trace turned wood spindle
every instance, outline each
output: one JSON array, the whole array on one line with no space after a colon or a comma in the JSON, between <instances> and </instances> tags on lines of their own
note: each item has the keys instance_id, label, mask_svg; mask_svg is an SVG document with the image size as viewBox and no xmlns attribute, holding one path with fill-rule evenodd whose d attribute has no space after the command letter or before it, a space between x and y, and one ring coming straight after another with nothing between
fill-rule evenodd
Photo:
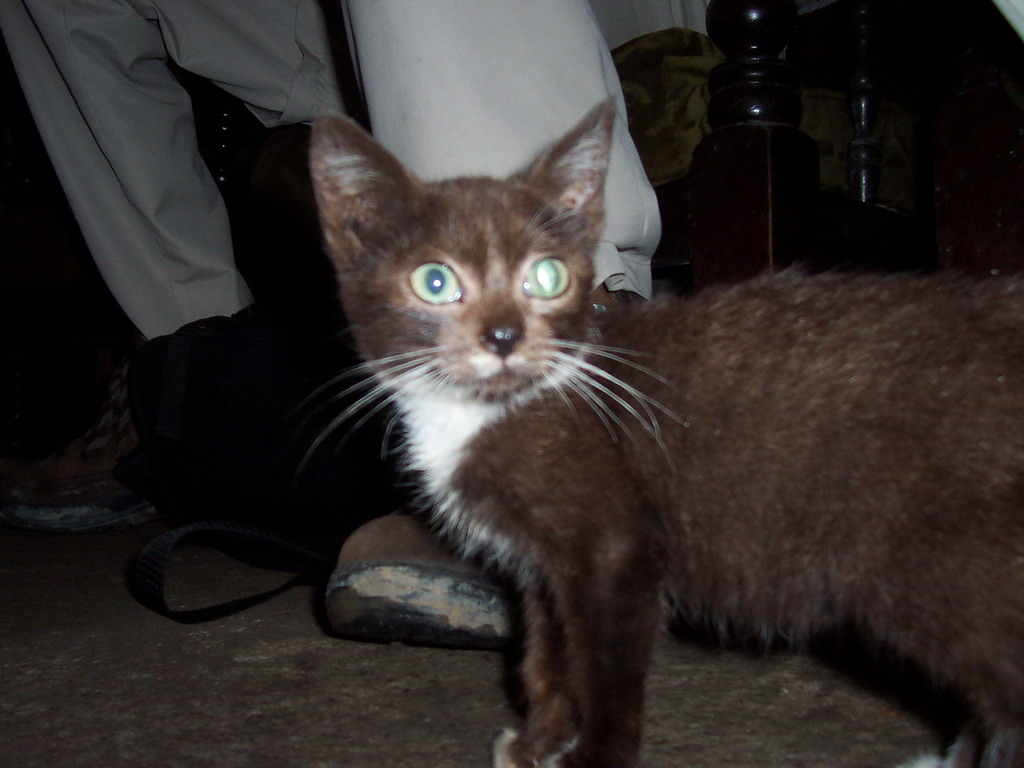
<instances>
[{"instance_id":1,"label":"turned wood spindle","mask_svg":"<svg viewBox=\"0 0 1024 768\"><path fill-rule=\"evenodd\" d=\"M796 22L796 4L790 0L715 0L708 8L707 26L712 39L729 60L715 68L710 75L709 86L711 93L708 115L712 129L748 123L798 125L801 117L799 77L793 68L778 58L792 35Z\"/></svg>"},{"instance_id":2,"label":"turned wood spindle","mask_svg":"<svg viewBox=\"0 0 1024 768\"><path fill-rule=\"evenodd\" d=\"M853 29L856 53L856 68L852 78L850 102L855 136L848 147L848 180L851 191L860 202L873 204L877 199L881 170L881 149L878 141L873 135L879 107L879 95L876 83L877 51L873 23L875 16L875 2L871 0L856 0L853 13Z\"/></svg>"},{"instance_id":3,"label":"turned wood spindle","mask_svg":"<svg viewBox=\"0 0 1024 768\"><path fill-rule=\"evenodd\" d=\"M797 71L779 58L795 28L797 12L794 0L712 0L707 18L710 37L729 59L714 69L708 81L711 95L707 116L712 130L696 148L690 173L690 249L694 286L699 288L712 283L737 281L791 263L806 253L807 228L818 187L817 151L813 141L799 130L801 104Z\"/></svg>"}]
</instances>

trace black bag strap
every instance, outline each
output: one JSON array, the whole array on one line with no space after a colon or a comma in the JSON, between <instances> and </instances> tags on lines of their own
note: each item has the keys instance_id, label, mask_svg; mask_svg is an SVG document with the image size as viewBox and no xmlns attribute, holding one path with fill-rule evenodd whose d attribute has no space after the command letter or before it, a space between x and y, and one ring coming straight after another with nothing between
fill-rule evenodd
<instances>
[{"instance_id":1,"label":"black bag strap","mask_svg":"<svg viewBox=\"0 0 1024 768\"><path fill-rule=\"evenodd\" d=\"M230 616L267 601L295 587L316 585L325 581L334 568L336 558L325 550L335 548L336 542L327 541L328 546L317 548L308 547L259 528L228 522L211 521L190 523L163 533L144 547L130 567L130 580L133 593L142 604L167 617L184 624L194 624ZM172 551L181 544L201 544L212 547L255 567L297 574L292 579L271 590L203 608L178 610L168 606L165 595L165 581Z\"/></svg>"}]
</instances>

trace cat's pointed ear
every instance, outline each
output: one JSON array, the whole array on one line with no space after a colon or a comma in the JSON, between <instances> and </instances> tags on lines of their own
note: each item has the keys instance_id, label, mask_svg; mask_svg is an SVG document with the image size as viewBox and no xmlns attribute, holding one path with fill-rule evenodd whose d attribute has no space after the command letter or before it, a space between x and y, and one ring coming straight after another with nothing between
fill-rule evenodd
<instances>
[{"instance_id":1,"label":"cat's pointed ear","mask_svg":"<svg viewBox=\"0 0 1024 768\"><path fill-rule=\"evenodd\" d=\"M383 244L407 210L420 183L401 163L356 123L345 117L334 115L321 118L314 123L310 141L310 170L324 236L335 260L350 260Z\"/></svg>"},{"instance_id":2,"label":"cat's pointed ear","mask_svg":"<svg viewBox=\"0 0 1024 768\"><path fill-rule=\"evenodd\" d=\"M571 130L542 154L526 171L527 178L542 191L559 213L569 214L578 212L584 214L597 225L603 220L604 204L603 193L606 179L616 112L614 102L609 98L595 107Z\"/></svg>"}]
</instances>

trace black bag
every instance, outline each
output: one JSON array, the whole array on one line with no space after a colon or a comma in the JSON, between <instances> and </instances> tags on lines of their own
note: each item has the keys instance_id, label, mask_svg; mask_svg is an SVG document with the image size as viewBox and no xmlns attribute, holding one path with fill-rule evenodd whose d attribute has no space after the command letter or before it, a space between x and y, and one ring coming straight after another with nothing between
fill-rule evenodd
<instances>
[{"instance_id":1,"label":"black bag","mask_svg":"<svg viewBox=\"0 0 1024 768\"><path fill-rule=\"evenodd\" d=\"M381 457L382 431L371 424L348 436L341 425L335 446L344 438L344 452L333 450L329 439L321 449L307 456L310 444L342 402L318 413L306 399L317 383L303 373L312 366L299 365L297 348L280 322L247 309L234 317L216 317L198 321L146 344L137 353L130 370L129 394L140 441L140 452L119 468L117 478L152 501L166 521L173 525L210 520L235 522L289 535L344 536L369 519L389 513L400 501L394 487L392 470ZM336 347L328 367L338 372L354 364L354 356Z\"/></svg>"},{"instance_id":2,"label":"black bag","mask_svg":"<svg viewBox=\"0 0 1024 768\"><path fill-rule=\"evenodd\" d=\"M307 456L312 441L343 402L317 414L307 395L316 384L297 360L299 354L284 325L268 315L248 310L231 317L215 317L189 324L173 334L150 341L137 352L130 369L129 394L141 448L118 467L117 478L152 501L172 529L153 540L137 557L129 573L133 592L142 603L164 615L186 624L223 617L264 601L292 587L326 581L344 537L365 521L389 513L401 503L390 468L381 458L382 429L370 427L345 437L344 452L325 448ZM190 543L211 546L256 567L298 574L275 590L204 608L184 610L170 609L164 597L164 582L173 549ZM336 345L326 367L338 373L356 362L351 353Z\"/></svg>"}]
</instances>

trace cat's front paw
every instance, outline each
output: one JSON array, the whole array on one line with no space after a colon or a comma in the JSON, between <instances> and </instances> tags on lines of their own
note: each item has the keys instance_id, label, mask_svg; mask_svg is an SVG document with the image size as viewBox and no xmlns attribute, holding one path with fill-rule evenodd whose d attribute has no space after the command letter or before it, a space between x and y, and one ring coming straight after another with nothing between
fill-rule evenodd
<instances>
[{"instance_id":1,"label":"cat's front paw","mask_svg":"<svg viewBox=\"0 0 1024 768\"><path fill-rule=\"evenodd\" d=\"M511 729L505 729L497 738L494 743L493 750L493 768L527 768L518 764L512 757L512 747L518 737L518 731Z\"/></svg>"},{"instance_id":2,"label":"cat's front paw","mask_svg":"<svg viewBox=\"0 0 1024 768\"><path fill-rule=\"evenodd\" d=\"M537 760L516 757L519 732L514 729L505 729L495 740L493 748L493 768L571 768L569 763L563 762L567 758L565 749Z\"/></svg>"},{"instance_id":3,"label":"cat's front paw","mask_svg":"<svg viewBox=\"0 0 1024 768\"><path fill-rule=\"evenodd\" d=\"M952 763L945 761L938 755L921 755L914 759L901 764L898 768L944 768Z\"/></svg>"}]
</instances>

